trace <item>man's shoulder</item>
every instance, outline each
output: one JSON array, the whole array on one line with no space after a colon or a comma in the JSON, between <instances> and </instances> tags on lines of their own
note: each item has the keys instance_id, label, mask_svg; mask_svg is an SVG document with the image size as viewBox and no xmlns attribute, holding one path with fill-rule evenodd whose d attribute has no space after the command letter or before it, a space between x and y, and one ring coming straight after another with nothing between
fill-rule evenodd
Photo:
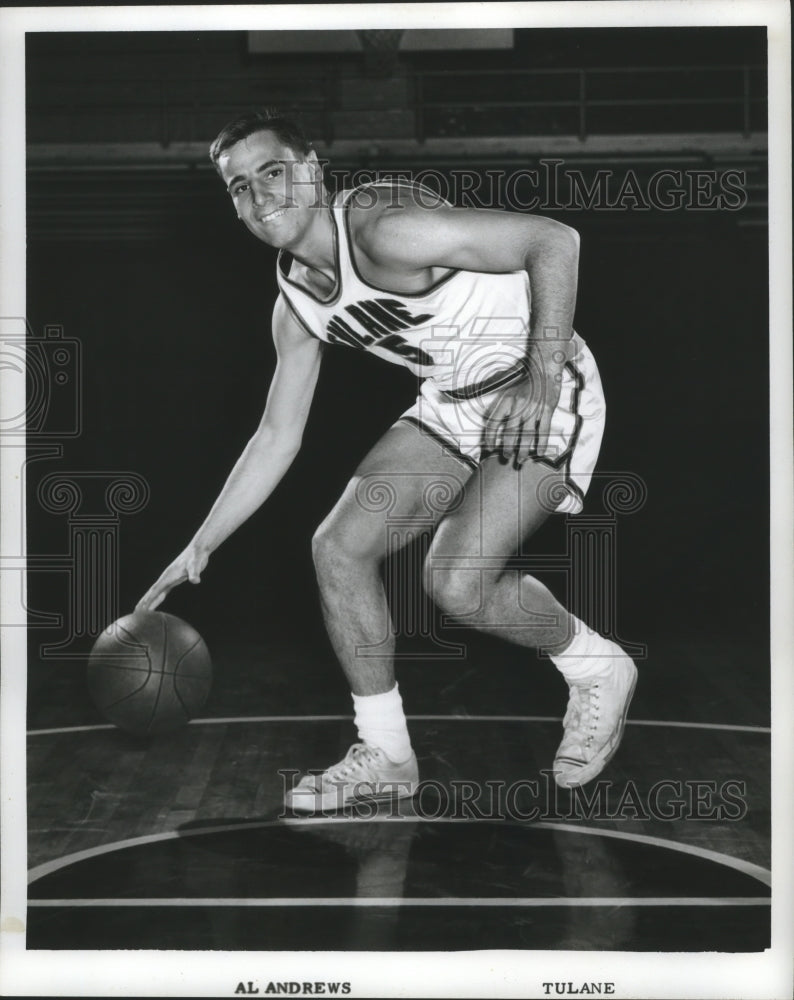
<instances>
[{"instance_id":1,"label":"man's shoulder","mask_svg":"<svg viewBox=\"0 0 794 1000\"><path fill-rule=\"evenodd\" d=\"M357 224L376 218L386 212L406 211L411 210L429 211L448 204L441 195L426 186L410 181L395 179L387 179L362 185L343 191L337 196L347 208L351 218L355 218Z\"/></svg>"},{"instance_id":2,"label":"man's shoulder","mask_svg":"<svg viewBox=\"0 0 794 1000\"><path fill-rule=\"evenodd\" d=\"M378 234L385 235L384 229L390 233L392 222L424 215L447 204L441 196L425 186L408 181L394 179L361 185L340 194L341 201L346 206L350 232L357 246L366 251L379 243Z\"/></svg>"}]
</instances>

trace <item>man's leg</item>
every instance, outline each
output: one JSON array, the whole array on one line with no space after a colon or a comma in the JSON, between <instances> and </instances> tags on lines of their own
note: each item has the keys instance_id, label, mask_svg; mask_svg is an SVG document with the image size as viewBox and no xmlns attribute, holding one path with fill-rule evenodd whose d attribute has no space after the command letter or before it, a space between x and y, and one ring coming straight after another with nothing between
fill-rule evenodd
<instances>
[{"instance_id":1,"label":"man's leg","mask_svg":"<svg viewBox=\"0 0 794 1000\"><path fill-rule=\"evenodd\" d=\"M451 502L463 488L471 470L411 424L402 422L390 429L362 462L340 500L318 530L312 543L324 617L331 642L351 687L355 712L355 721L361 743L352 747L345 759L318 776L307 776L287 796L287 804L296 810L338 809L363 797L413 795L419 778L411 746L394 671L394 632L382 577L383 560L413 539L418 531L432 528L428 495L443 496ZM376 648L377 656L366 654Z\"/></svg>"},{"instance_id":2,"label":"man's leg","mask_svg":"<svg viewBox=\"0 0 794 1000\"><path fill-rule=\"evenodd\" d=\"M332 643L354 695L367 696L383 693L394 687L394 635L381 572L384 559L412 539L417 527L427 530L429 511L424 499L434 482L457 494L472 472L462 463L444 450L436 441L409 423L399 422L389 430L362 462L337 504L318 529L313 540L313 551L325 623ZM382 651L377 657L362 655L364 648L379 645Z\"/></svg>"},{"instance_id":3,"label":"man's leg","mask_svg":"<svg viewBox=\"0 0 794 1000\"><path fill-rule=\"evenodd\" d=\"M564 484L564 477L547 464L530 460L519 470L494 455L484 459L466 485L463 501L443 519L436 534L426 565L425 580L426 588L438 605L449 614L484 631L531 648L563 650L572 636L572 617L540 581L518 570L509 568L508 562L535 533L553 511L553 500Z\"/></svg>"},{"instance_id":4,"label":"man's leg","mask_svg":"<svg viewBox=\"0 0 794 1000\"><path fill-rule=\"evenodd\" d=\"M441 521L425 567L426 586L436 603L456 619L524 646L546 651L568 682L571 694L564 724L565 734L555 759L556 781L565 786L585 783L597 775L618 748L636 679L636 668L618 645L590 630L569 613L540 581L509 566L509 560L551 514L565 480L545 463L529 461L519 470L493 456L484 459L476 473L467 481L463 501Z\"/></svg>"}]
</instances>

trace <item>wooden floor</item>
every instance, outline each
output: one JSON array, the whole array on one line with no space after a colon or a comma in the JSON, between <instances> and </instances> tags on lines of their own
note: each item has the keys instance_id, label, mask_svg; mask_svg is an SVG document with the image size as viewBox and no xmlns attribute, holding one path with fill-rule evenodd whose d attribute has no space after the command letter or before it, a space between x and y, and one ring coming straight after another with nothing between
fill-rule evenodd
<instances>
[{"instance_id":1,"label":"wooden floor","mask_svg":"<svg viewBox=\"0 0 794 1000\"><path fill-rule=\"evenodd\" d=\"M29 866L99 845L169 831L197 821L255 820L279 812L285 785L278 770L317 768L341 758L355 735L350 722L319 717L317 721L193 723L178 733L143 745L113 729L34 734L29 739ZM657 837L719 851L765 867L769 866L769 741L766 733L633 725L629 725L621 753L603 777L608 780L607 817L595 818L606 829ZM455 782L475 782L485 790L472 803L485 813L495 795L488 796L486 782L504 782L506 788L518 781L534 779L540 782L539 800L550 786L540 773L550 765L558 737L560 722L414 720L411 726L423 781L454 787ZM684 790L666 790L659 800L668 815L675 813L673 798L682 797L691 812L699 781L702 819L647 817L650 788L660 781L673 781ZM726 782L735 783L728 792L745 800L748 813L740 820L707 817L722 800L708 790L722 788ZM587 821L566 792L560 792L548 818L577 822ZM532 803L528 794L520 808L529 813Z\"/></svg>"},{"instance_id":2,"label":"wooden floor","mask_svg":"<svg viewBox=\"0 0 794 1000\"><path fill-rule=\"evenodd\" d=\"M526 863L512 876L497 864L490 893L612 899L657 895L643 875L671 864L670 887L696 859L704 874L686 875L694 898L713 883L713 860L731 877L748 872L760 898L769 892L762 879L770 864L769 713L763 683L742 684L742 670L757 654L750 648L713 649L706 643L650 644L621 750L603 774L600 799L592 783L584 800L555 789L547 774L559 737L566 687L549 663L494 641L471 640L463 662L401 660L399 678L421 771L421 794L400 821L417 820L422 833L410 849L409 879L419 880L421 897L458 896L454 865L445 872L444 853L434 855L436 870L425 861L430 826L459 820L475 839L487 827L490 842L516 826L529 838L546 829L544 845L527 851L540 860L528 884ZM87 699L82 664L33 664L31 672L28 746L30 899L50 893L48 880L71 872L68 895L101 897L92 858L124 867L137 849L178 836L184 843L212 830L228 833L255 828L272 838L290 820L281 803L294 772L323 767L341 758L355 737L345 684L322 650L273 640L269 645L231 641L214 645L215 683L203 716L171 735L142 741L103 723ZM32 947L125 947L125 933L135 934L127 900L125 915L84 925L91 944L70 939L80 924L33 904L29 912ZM459 910L441 920L424 913L421 944L383 916L385 930L372 947L447 947L450 933L461 947L471 947ZM511 914L491 924L504 927L503 947L589 947L585 924L544 922L548 932L518 935L514 904ZM635 914L629 925L612 914L606 946L639 950L663 948L668 921ZM238 872L227 887L215 861L195 872L189 851L169 879L189 879L189 897L244 894ZM721 910L723 937L703 943L718 950L764 947L769 909L750 935L747 913ZM294 896L330 892L312 880L316 871L299 863L305 839L293 837ZM699 949L703 928L695 911L675 923L689 931L677 947ZM174 947L211 947L213 920L196 920L195 938ZM371 865L370 813L356 820ZM343 857L361 857L360 846L337 826L332 837L348 839ZM349 943L334 941L328 947L368 947L358 924ZM235 923L223 925L221 947L256 947L252 942L229 944ZM392 871L396 851L392 843L374 871ZM361 865L342 894L346 898L361 892ZM281 940L291 922L274 917L273 940ZM638 849L653 851L634 867L625 860ZM592 830L578 848L566 834ZM149 871L151 862L139 859L137 871ZM559 883L543 882L555 870ZM119 893L136 897L134 885Z\"/></svg>"}]
</instances>

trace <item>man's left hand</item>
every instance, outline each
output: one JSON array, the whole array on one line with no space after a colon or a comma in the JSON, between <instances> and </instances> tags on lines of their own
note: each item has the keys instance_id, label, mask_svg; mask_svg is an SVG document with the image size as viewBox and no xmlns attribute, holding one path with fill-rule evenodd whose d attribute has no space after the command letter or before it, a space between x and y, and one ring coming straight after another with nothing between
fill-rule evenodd
<instances>
[{"instance_id":1,"label":"man's left hand","mask_svg":"<svg viewBox=\"0 0 794 1000\"><path fill-rule=\"evenodd\" d=\"M530 377L504 391L499 397L488 416L483 438L483 452L499 454L505 462L512 461L515 468L520 468L528 458L541 458L550 455L549 439L552 415L559 396L559 386L546 379Z\"/></svg>"}]
</instances>

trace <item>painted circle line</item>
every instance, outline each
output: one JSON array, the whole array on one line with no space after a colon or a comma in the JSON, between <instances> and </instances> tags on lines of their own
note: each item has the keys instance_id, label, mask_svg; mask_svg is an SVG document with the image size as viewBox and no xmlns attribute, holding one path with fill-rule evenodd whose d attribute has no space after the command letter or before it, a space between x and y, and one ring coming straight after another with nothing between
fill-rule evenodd
<instances>
[{"instance_id":1,"label":"painted circle line","mask_svg":"<svg viewBox=\"0 0 794 1000\"><path fill-rule=\"evenodd\" d=\"M348 721L353 717L348 714L333 715L288 715L266 716L224 717L191 720L187 725L194 726L230 724L295 722L323 722ZM516 723L561 723L561 716L515 716L454 714L450 715L406 715L407 721L446 721ZM682 728L771 734L771 727L745 725L667 720L654 720L628 719L625 725L632 726ZM111 724L91 724L93 725L72 726L27 730L27 737L108 730L114 730L118 728Z\"/></svg>"},{"instance_id":2,"label":"painted circle line","mask_svg":"<svg viewBox=\"0 0 794 1000\"><path fill-rule=\"evenodd\" d=\"M312 826L339 823L361 823L360 818L350 816L333 819L319 818L285 818L280 820L254 821L237 824L223 824L187 831L170 831L118 841L83 850L39 865L30 870L27 884L32 884L47 875L81 861L133 847L170 840L234 831L289 826ZM769 887L771 886L771 872L758 865L715 851L691 845L683 844L648 835L606 830L562 823L539 822L526 824L528 829L544 829L624 840L687 854L717 863L749 876ZM384 817L369 818L364 822L415 823L448 823L491 822L495 821L447 818L425 819L414 817Z\"/></svg>"}]
</instances>

